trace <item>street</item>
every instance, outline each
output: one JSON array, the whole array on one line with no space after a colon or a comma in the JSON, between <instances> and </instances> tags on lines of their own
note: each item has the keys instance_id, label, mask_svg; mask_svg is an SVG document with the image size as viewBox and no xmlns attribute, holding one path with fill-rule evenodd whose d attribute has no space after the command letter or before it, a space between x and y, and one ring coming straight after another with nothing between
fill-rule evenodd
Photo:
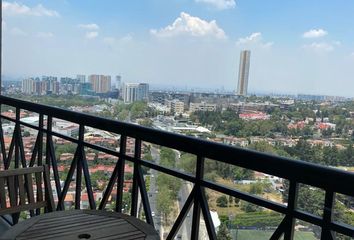
<instances>
[{"instance_id":1,"label":"street","mask_svg":"<svg viewBox=\"0 0 354 240\"><path fill-rule=\"evenodd\" d=\"M148 194L151 210L153 217L155 228L160 234L160 238L162 239L163 234L163 230L161 222L162 218L157 210L156 201L156 196L158 192L157 185L156 186L157 171L151 168L150 173L150 188L148 192ZM152 157L156 164L159 164L160 159L160 155L158 149L154 148L155 147L151 146L151 153Z\"/></svg>"}]
</instances>

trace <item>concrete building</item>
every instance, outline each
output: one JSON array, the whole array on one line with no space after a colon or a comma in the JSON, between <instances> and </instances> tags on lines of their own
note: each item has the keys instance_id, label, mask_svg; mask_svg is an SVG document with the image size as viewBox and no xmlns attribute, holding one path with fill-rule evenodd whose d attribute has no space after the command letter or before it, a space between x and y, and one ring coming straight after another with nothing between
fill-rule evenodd
<instances>
[{"instance_id":1,"label":"concrete building","mask_svg":"<svg viewBox=\"0 0 354 240\"><path fill-rule=\"evenodd\" d=\"M27 79L23 79L22 82L22 93L29 94L31 94L35 92L35 80L33 78L29 78Z\"/></svg>"},{"instance_id":2,"label":"concrete building","mask_svg":"<svg viewBox=\"0 0 354 240\"><path fill-rule=\"evenodd\" d=\"M110 91L111 89L111 76L107 75L89 75L88 79L91 84L92 90L96 93L105 93Z\"/></svg>"},{"instance_id":3,"label":"concrete building","mask_svg":"<svg viewBox=\"0 0 354 240\"><path fill-rule=\"evenodd\" d=\"M171 111L172 112L175 114L180 114L184 113L185 108L184 107L184 102L180 101L175 99L175 100L170 101L169 100L167 105L170 105Z\"/></svg>"},{"instance_id":4,"label":"concrete building","mask_svg":"<svg viewBox=\"0 0 354 240\"><path fill-rule=\"evenodd\" d=\"M239 72L238 81L237 91L236 94L240 96L247 96L248 82L249 77L250 59L251 52L249 50L248 50L241 51L240 56Z\"/></svg>"},{"instance_id":5,"label":"concrete building","mask_svg":"<svg viewBox=\"0 0 354 240\"><path fill-rule=\"evenodd\" d=\"M123 86L122 90L123 88L122 97L124 102L127 103L131 103L135 101L137 101L138 90L139 84L137 83L124 83Z\"/></svg>"},{"instance_id":6,"label":"concrete building","mask_svg":"<svg viewBox=\"0 0 354 240\"><path fill-rule=\"evenodd\" d=\"M147 83L124 83L122 89L122 97L124 102L127 103L131 103L137 101L146 101L148 100L149 86Z\"/></svg>"},{"instance_id":7,"label":"concrete building","mask_svg":"<svg viewBox=\"0 0 354 240\"><path fill-rule=\"evenodd\" d=\"M148 101L149 93L149 84L145 83L139 83L138 92L138 100L141 101Z\"/></svg>"},{"instance_id":8,"label":"concrete building","mask_svg":"<svg viewBox=\"0 0 354 240\"><path fill-rule=\"evenodd\" d=\"M190 107L189 108L190 112L201 111L216 111L217 106L216 104L212 104L203 102L199 103L190 103Z\"/></svg>"},{"instance_id":9,"label":"concrete building","mask_svg":"<svg viewBox=\"0 0 354 240\"><path fill-rule=\"evenodd\" d=\"M120 92L121 88L121 82L122 84L121 79L123 78L119 75L117 75L116 78L115 88L119 90Z\"/></svg>"},{"instance_id":10,"label":"concrete building","mask_svg":"<svg viewBox=\"0 0 354 240\"><path fill-rule=\"evenodd\" d=\"M39 78L34 79L32 78L22 80L22 92L26 94L46 95L47 94L59 94L59 82L58 82L56 77L48 77L44 76L41 81Z\"/></svg>"},{"instance_id":11,"label":"concrete building","mask_svg":"<svg viewBox=\"0 0 354 240\"><path fill-rule=\"evenodd\" d=\"M77 79L79 83L85 83L86 81L86 75L77 75L76 79Z\"/></svg>"}]
</instances>

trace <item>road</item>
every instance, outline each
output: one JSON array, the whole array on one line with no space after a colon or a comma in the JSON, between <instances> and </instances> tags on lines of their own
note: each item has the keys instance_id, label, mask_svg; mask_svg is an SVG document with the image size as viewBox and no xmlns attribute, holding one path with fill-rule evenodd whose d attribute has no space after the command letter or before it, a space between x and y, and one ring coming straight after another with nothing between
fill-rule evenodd
<instances>
[{"instance_id":1,"label":"road","mask_svg":"<svg viewBox=\"0 0 354 240\"><path fill-rule=\"evenodd\" d=\"M191 235L192 218L193 214L193 208L191 208L189 213L187 215L180 229L179 234L181 234L182 238L182 240L187 239L185 240L190 239ZM183 181L183 183L179 192L179 200L178 202L179 206L179 210L180 212L189 195L192 190L193 186L191 182ZM199 239L209 239L207 235L207 232L205 227L205 223L201 215L200 226L199 235ZM179 151L175 150L176 154L176 160L178 166L180 159L181 155Z\"/></svg>"},{"instance_id":2,"label":"road","mask_svg":"<svg viewBox=\"0 0 354 240\"><path fill-rule=\"evenodd\" d=\"M157 205L156 199L158 191L156 181L157 174L158 172L156 170L152 169L150 171L150 188L148 194L151 210L152 213L155 226L155 229L159 231L161 240L163 235L163 230L161 222L161 217L158 212L157 210L156 203ZM158 149L154 148L156 147L151 146L151 153L152 157L156 164L159 164L160 159L160 155Z\"/></svg>"},{"instance_id":3,"label":"road","mask_svg":"<svg viewBox=\"0 0 354 240\"><path fill-rule=\"evenodd\" d=\"M150 204L151 210L154 216L153 216L155 227L155 229L159 231L161 240L163 235L162 218L159 214L156 207L157 201L156 201L158 190L156 182L157 178L159 172L151 168L150 173L150 189L148 193ZM190 239L191 234L192 218L193 212L192 214L193 209L191 208L184 221L177 235L175 236L182 235L182 240L186 240ZM180 212L184 205L193 187L191 183L184 180L179 193L178 203L179 211ZM160 154L158 149L152 146L151 147L151 153L152 157L156 164L159 164L160 158ZM204 223L202 219L200 225L201 229L199 234L204 240L207 234L205 230ZM180 158L180 152L175 149L176 155L176 164L178 165Z\"/></svg>"},{"instance_id":4,"label":"road","mask_svg":"<svg viewBox=\"0 0 354 240\"><path fill-rule=\"evenodd\" d=\"M186 217L180 229L179 234L183 235L182 236L182 239L190 239L191 234L192 218L192 213L193 209L191 207L190 211ZM179 208L180 212L183 207L190 193L192 188L192 184L188 182L184 181L179 192L179 202L178 200Z\"/></svg>"}]
</instances>

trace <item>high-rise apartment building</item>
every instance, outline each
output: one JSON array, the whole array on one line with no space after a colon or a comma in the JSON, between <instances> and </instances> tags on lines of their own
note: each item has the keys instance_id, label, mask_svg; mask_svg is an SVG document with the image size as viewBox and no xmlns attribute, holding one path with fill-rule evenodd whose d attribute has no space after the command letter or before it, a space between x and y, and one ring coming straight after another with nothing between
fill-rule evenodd
<instances>
[{"instance_id":1,"label":"high-rise apartment building","mask_svg":"<svg viewBox=\"0 0 354 240\"><path fill-rule=\"evenodd\" d=\"M146 83L124 83L122 89L122 97L124 102L127 103L131 103L137 101L147 101L148 99L149 85Z\"/></svg>"},{"instance_id":2,"label":"high-rise apartment building","mask_svg":"<svg viewBox=\"0 0 354 240\"><path fill-rule=\"evenodd\" d=\"M90 75L88 78L90 83L92 87L92 90L96 93L105 93L110 91L111 89L111 76L107 75Z\"/></svg>"},{"instance_id":3,"label":"high-rise apartment building","mask_svg":"<svg viewBox=\"0 0 354 240\"><path fill-rule=\"evenodd\" d=\"M138 90L139 84L137 83L124 83L123 86L122 91L123 89L122 95L123 101L126 103L131 103L135 101L137 101Z\"/></svg>"},{"instance_id":4,"label":"high-rise apartment building","mask_svg":"<svg viewBox=\"0 0 354 240\"><path fill-rule=\"evenodd\" d=\"M29 78L27 79L23 79L22 82L22 92L26 94L31 94L35 92L35 80L33 78Z\"/></svg>"},{"instance_id":5,"label":"high-rise apartment building","mask_svg":"<svg viewBox=\"0 0 354 240\"><path fill-rule=\"evenodd\" d=\"M237 91L236 94L240 96L247 96L248 83L249 75L250 61L250 57L251 53L250 50L243 50L245 51L241 51L240 56L239 72L238 81Z\"/></svg>"},{"instance_id":6,"label":"high-rise apartment building","mask_svg":"<svg viewBox=\"0 0 354 240\"><path fill-rule=\"evenodd\" d=\"M47 94L59 94L59 82L58 82L56 77L48 76L43 76L41 81L39 78L34 79L30 78L22 80L22 92L26 94L46 95Z\"/></svg>"},{"instance_id":7,"label":"high-rise apartment building","mask_svg":"<svg viewBox=\"0 0 354 240\"><path fill-rule=\"evenodd\" d=\"M44 76L42 77L41 86L41 92L36 94L44 95L49 94L59 94L59 83L57 77L51 76Z\"/></svg>"},{"instance_id":8,"label":"high-rise apartment building","mask_svg":"<svg viewBox=\"0 0 354 240\"><path fill-rule=\"evenodd\" d=\"M77 75L76 79L77 79L79 83L85 83L86 81L86 75Z\"/></svg>"},{"instance_id":9,"label":"high-rise apartment building","mask_svg":"<svg viewBox=\"0 0 354 240\"><path fill-rule=\"evenodd\" d=\"M119 90L121 90L121 76L119 75L116 76L116 81L115 88Z\"/></svg>"},{"instance_id":10,"label":"high-rise apartment building","mask_svg":"<svg viewBox=\"0 0 354 240\"><path fill-rule=\"evenodd\" d=\"M138 100L141 101L148 101L149 93L149 84L145 83L139 83L138 92Z\"/></svg>"}]
</instances>

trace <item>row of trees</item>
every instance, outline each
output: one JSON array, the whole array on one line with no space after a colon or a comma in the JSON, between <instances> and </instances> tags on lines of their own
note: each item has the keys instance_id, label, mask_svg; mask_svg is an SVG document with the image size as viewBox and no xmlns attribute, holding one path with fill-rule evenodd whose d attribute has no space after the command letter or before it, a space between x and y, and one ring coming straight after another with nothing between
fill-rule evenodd
<instances>
[{"instance_id":1,"label":"row of trees","mask_svg":"<svg viewBox=\"0 0 354 240\"><path fill-rule=\"evenodd\" d=\"M160 173L157 178L158 193L157 198L157 210L164 215L165 225L168 225L168 221L170 216L174 209L175 203L178 197L178 193L180 189L182 184L181 179L171 176L166 174ZM173 150L168 148L162 147L160 151L160 165L171 168L177 167L176 160L176 155Z\"/></svg>"}]
</instances>

